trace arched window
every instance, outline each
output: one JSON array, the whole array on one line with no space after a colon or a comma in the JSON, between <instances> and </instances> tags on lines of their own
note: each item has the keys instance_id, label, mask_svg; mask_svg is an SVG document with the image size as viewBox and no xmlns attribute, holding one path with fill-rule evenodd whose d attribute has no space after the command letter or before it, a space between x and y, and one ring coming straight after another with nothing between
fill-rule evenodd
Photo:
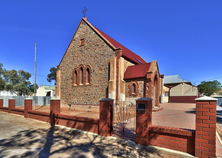
<instances>
[{"instance_id":1,"label":"arched window","mask_svg":"<svg viewBox=\"0 0 222 158\"><path fill-rule=\"evenodd\" d=\"M77 71L75 71L74 74L74 81L75 79L74 84L77 85Z\"/></svg>"},{"instance_id":2,"label":"arched window","mask_svg":"<svg viewBox=\"0 0 222 158\"><path fill-rule=\"evenodd\" d=\"M73 86L77 86L78 84L78 69L76 67L73 72L73 83L72 81Z\"/></svg>"},{"instance_id":3,"label":"arched window","mask_svg":"<svg viewBox=\"0 0 222 158\"><path fill-rule=\"evenodd\" d=\"M91 84L92 73L91 75L92 71L92 70L91 66L87 65L84 70L85 70L84 73L85 77L84 75L84 84L88 86L92 85Z\"/></svg>"},{"instance_id":4,"label":"arched window","mask_svg":"<svg viewBox=\"0 0 222 158\"><path fill-rule=\"evenodd\" d=\"M80 71L80 83L82 86L83 82L83 68L81 66Z\"/></svg>"},{"instance_id":5,"label":"arched window","mask_svg":"<svg viewBox=\"0 0 222 158\"><path fill-rule=\"evenodd\" d=\"M137 81L131 81L129 84L129 95L132 96L137 96L139 92L138 88L139 90L139 85Z\"/></svg>"},{"instance_id":6,"label":"arched window","mask_svg":"<svg viewBox=\"0 0 222 158\"><path fill-rule=\"evenodd\" d=\"M79 67L74 68L73 73L73 75L72 80L73 78L72 86L91 86L91 85L92 79L91 81L92 75L92 70L91 66L87 65L88 66L84 66L83 64L80 64Z\"/></svg>"},{"instance_id":7,"label":"arched window","mask_svg":"<svg viewBox=\"0 0 222 158\"><path fill-rule=\"evenodd\" d=\"M132 85L132 93L135 94L136 92L136 86L134 82Z\"/></svg>"},{"instance_id":8,"label":"arched window","mask_svg":"<svg viewBox=\"0 0 222 158\"><path fill-rule=\"evenodd\" d=\"M89 84L90 82L90 73L89 68L87 68L86 73L86 83Z\"/></svg>"}]
</instances>

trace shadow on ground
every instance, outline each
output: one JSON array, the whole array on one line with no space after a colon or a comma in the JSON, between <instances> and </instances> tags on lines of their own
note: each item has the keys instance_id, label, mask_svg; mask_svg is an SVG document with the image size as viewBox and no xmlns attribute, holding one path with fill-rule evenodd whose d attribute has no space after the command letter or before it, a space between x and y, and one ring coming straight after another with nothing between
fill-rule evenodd
<instances>
[{"instance_id":1,"label":"shadow on ground","mask_svg":"<svg viewBox=\"0 0 222 158\"><path fill-rule=\"evenodd\" d=\"M114 125L113 132L113 136L127 140L135 141L135 136L136 138L135 133L135 127L128 128L130 127L127 126L123 127L125 126L120 123L118 123Z\"/></svg>"},{"instance_id":2,"label":"shadow on ground","mask_svg":"<svg viewBox=\"0 0 222 158\"><path fill-rule=\"evenodd\" d=\"M186 113L195 114L196 114L196 108L192 108L192 110L186 111Z\"/></svg>"},{"instance_id":3,"label":"shadow on ground","mask_svg":"<svg viewBox=\"0 0 222 158\"><path fill-rule=\"evenodd\" d=\"M0 158L3 157L17 158L22 157L45 157L43 158L52 157L77 157L81 158L94 157L102 158L109 157L150 157L150 155L156 157L165 157L155 149L142 148L140 149L135 149L135 147L127 145L122 142L117 142L113 140L104 138L97 135L84 134L78 131L57 127L52 127L48 129L43 128L24 130L19 132L15 135L9 138L0 140Z\"/></svg>"}]
</instances>

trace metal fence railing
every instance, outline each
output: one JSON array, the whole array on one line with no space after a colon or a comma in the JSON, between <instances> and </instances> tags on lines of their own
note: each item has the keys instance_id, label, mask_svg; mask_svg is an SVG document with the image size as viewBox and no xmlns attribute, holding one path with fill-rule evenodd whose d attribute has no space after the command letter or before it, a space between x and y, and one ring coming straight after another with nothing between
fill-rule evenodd
<instances>
[{"instance_id":1,"label":"metal fence railing","mask_svg":"<svg viewBox=\"0 0 222 158\"><path fill-rule=\"evenodd\" d=\"M3 101L3 105L4 107L8 107L8 100L12 98L15 99L15 105L16 107L23 106L24 106L24 100L27 98L32 98L33 100L33 106L34 104L34 97L32 96L0 96L0 100L1 99L5 100ZM49 96L36 96L36 105L49 105L50 103L50 99L53 97Z\"/></svg>"}]
</instances>

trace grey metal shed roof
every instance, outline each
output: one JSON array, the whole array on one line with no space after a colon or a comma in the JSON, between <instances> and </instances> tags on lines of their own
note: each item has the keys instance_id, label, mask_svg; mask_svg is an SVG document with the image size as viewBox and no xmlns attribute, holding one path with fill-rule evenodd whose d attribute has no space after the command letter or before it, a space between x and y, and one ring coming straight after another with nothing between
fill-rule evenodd
<instances>
[{"instance_id":1,"label":"grey metal shed roof","mask_svg":"<svg viewBox=\"0 0 222 158\"><path fill-rule=\"evenodd\" d=\"M45 89L46 90L55 90L55 86L52 86L42 85Z\"/></svg>"},{"instance_id":2,"label":"grey metal shed roof","mask_svg":"<svg viewBox=\"0 0 222 158\"><path fill-rule=\"evenodd\" d=\"M173 75L171 76L164 76L164 84L168 84L179 83L186 82L184 83L189 83L190 81L185 80L179 77L181 76L177 75Z\"/></svg>"}]
</instances>

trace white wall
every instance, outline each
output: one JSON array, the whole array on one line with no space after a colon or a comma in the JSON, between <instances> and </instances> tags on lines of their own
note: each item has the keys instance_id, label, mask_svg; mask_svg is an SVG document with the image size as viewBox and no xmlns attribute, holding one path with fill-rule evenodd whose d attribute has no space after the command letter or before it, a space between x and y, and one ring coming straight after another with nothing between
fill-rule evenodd
<instances>
[{"instance_id":1,"label":"white wall","mask_svg":"<svg viewBox=\"0 0 222 158\"><path fill-rule=\"evenodd\" d=\"M55 96L55 91L53 90L47 90L42 86L40 86L37 90L36 96L46 96L47 92L51 91L50 92L50 96L53 97Z\"/></svg>"},{"instance_id":2,"label":"white wall","mask_svg":"<svg viewBox=\"0 0 222 158\"><path fill-rule=\"evenodd\" d=\"M46 92L44 87L42 86L40 86L37 90L36 96L46 96Z\"/></svg>"},{"instance_id":3,"label":"white wall","mask_svg":"<svg viewBox=\"0 0 222 158\"><path fill-rule=\"evenodd\" d=\"M184 83L182 83L178 85L172 88L171 88L170 92L170 96L197 96L198 94L198 88L194 86Z\"/></svg>"},{"instance_id":4,"label":"white wall","mask_svg":"<svg viewBox=\"0 0 222 158\"><path fill-rule=\"evenodd\" d=\"M0 91L0 96L18 96L14 93L9 92L11 91Z\"/></svg>"}]
</instances>

